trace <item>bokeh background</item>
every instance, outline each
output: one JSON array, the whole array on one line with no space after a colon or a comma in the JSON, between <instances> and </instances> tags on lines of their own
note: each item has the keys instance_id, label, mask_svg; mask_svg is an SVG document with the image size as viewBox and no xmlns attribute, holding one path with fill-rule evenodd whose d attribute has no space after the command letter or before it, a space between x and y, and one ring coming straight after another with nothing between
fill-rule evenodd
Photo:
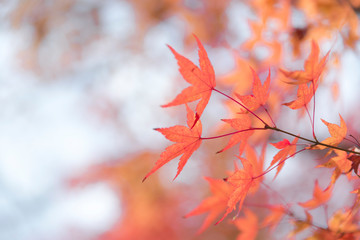
<instances>
[{"instance_id":1,"label":"bokeh background","mask_svg":"<svg viewBox=\"0 0 360 240\"><path fill-rule=\"evenodd\" d=\"M169 44L197 63L196 45L192 34L196 34L204 44L215 69L220 86L226 90L236 90L244 95L250 87L248 64L256 67L261 74L269 68L286 67L301 69L310 49L311 39L318 41L323 55L331 49L332 53L330 63L333 68L327 71L327 80L319 91L317 116L338 124L338 112L348 119L348 127L353 134L359 136L360 119L358 115L360 82L359 39L359 1L289 1L263 0L251 1L223 0L61 0L1 0L0 8L0 239L26 240L71 239L234 239L238 232L234 226L213 227L199 236L194 235L203 221L201 217L187 219L181 218L208 196L208 186L202 176L223 177L226 170L232 168L233 152L215 155L213 149L220 149L226 142L206 143L202 151L196 152L176 181L172 182L178 163L169 163L143 183L140 182L169 143L152 128L185 124L185 108L163 109L159 106L170 101L185 85L177 71L176 61L165 44ZM215 96L204 114L209 135L212 129L219 129L218 119L230 117L228 109L223 107L223 99ZM303 126L287 121L297 114L286 112L278 119L290 129L301 130ZM299 170L295 164L282 177L306 175L308 169ZM327 131L319 120L319 135L326 137Z\"/></svg>"}]
</instances>

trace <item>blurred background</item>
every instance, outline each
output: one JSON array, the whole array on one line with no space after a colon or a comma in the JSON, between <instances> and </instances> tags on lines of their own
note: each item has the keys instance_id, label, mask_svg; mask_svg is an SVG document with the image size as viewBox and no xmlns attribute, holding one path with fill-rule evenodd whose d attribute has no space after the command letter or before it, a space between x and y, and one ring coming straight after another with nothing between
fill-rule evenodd
<instances>
[{"instance_id":1,"label":"blurred background","mask_svg":"<svg viewBox=\"0 0 360 240\"><path fill-rule=\"evenodd\" d=\"M178 72L176 62L166 43L197 63L196 45L192 34L196 34L204 44L215 69L219 87L225 90L246 94L250 90L251 78L249 64L260 74L266 73L269 68L275 73L273 82L280 82L274 69L281 68L303 69L303 60L308 56L312 38L319 42L322 57L327 51L332 50L330 62L332 68L327 70L327 80L319 91L317 117L339 124L338 112L347 120L349 131L358 136L360 120L358 114L360 81L359 40L359 1L289 1L265 0L249 1L223 0L61 0L1 0L0 8L0 239L24 240L73 239L234 239L238 232L234 226L213 227L199 236L194 235L204 218L198 217L187 219L181 218L200 203L209 193L208 185L202 176L223 177L226 170L232 170L233 152L216 155L214 149L221 149L227 141L205 143L201 151L194 154L176 181L172 182L178 161L172 162L162 168L143 183L140 182L154 164L165 147L171 144L152 128L185 124L185 110L183 106L163 110L160 105L168 102L186 86ZM223 107L224 100L215 95L204 114L208 136L224 127L218 125L219 119L231 117L229 109ZM277 120L296 132L302 129L301 125L287 122L296 113L276 111ZM319 120L319 136L327 137L327 130ZM294 89L292 95L287 101L294 99ZM295 165L286 171L296 170Z\"/></svg>"}]
</instances>

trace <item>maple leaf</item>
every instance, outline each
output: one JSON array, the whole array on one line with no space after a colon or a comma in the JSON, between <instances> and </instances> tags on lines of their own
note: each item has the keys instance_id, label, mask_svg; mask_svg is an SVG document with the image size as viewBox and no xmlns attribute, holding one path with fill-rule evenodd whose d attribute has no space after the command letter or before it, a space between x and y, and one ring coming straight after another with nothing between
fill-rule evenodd
<instances>
[{"instance_id":1,"label":"maple leaf","mask_svg":"<svg viewBox=\"0 0 360 240\"><path fill-rule=\"evenodd\" d=\"M335 149L333 150L336 154L336 156L335 156L330 159L325 163L318 166L317 167L335 168L332 174L332 183L333 185L342 173L347 173L348 178L350 178L350 174L348 173L352 170L352 165L350 161L348 160L348 156L347 152Z\"/></svg>"},{"instance_id":2,"label":"maple leaf","mask_svg":"<svg viewBox=\"0 0 360 240\"><path fill-rule=\"evenodd\" d=\"M233 88L235 92L242 92L246 91L250 88L252 83L247 80L252 78L252 71L249 67L250 63L251 64L255 65L247 59L241 57L237 55L234 56L236 65L234 70L231 72L220 78L222 84L229 87Z\"/></svg>"},{"instance_id":3,"label":"maple leaf","mask_svg":"<svg viewBox=\"0 0 360 240\"><path fill-rule=\"evenodd\" d=\"M199 39L194 35L197 42L199 48L198 52L199 58L200 68L196 66L193 62L181 55L177 52L170 46L168 46L172 52L174 54L178 64L180 73L186 81L193 85L184 89L181 93L176 96L174 100L169 103L161 106L164 107L168 107L183 104L194 101L200 99L200 100L196 107L197 118L200 118L210 98L212 91L216 87L215 79L215 75L214 70L208 57L207 53Z\"/></svg>"},{"instance_id":4,"label":"maple leaf","mask_svg":"<svg viewBox=\"0 0 360 240\"><path fill-rule=\"evenodd\" d=\"M280 162L278 163L283 162L277 167L277 171L274 177L274 179L275 179L284 165L284 162L281 161L283 161L296 152L296 144L298 140L298 138L295 138L291 143L286 139L283 140L277 143L269 143L278 149L282 149L273 157L273 159L269 167L270 169L275 163Z\"/></svg>"},{"instance_id":5,"label":"maple leaf","mask_svg":"<svg viewBox=\"0 0 360 240\"><path fill-rule=\"evenodd\" d=\"M236 209L236 205L238 205L238 211L240 211L242 207L243 203L248 192L253 184L254 179L253 178L253 168L249 161L243 158L241 158L241 162L242 162L244 168L239 170L239 169L235 171L232 175L227 178L227 182L229 182L234 188L233 192L230 195L229 199L227 203L227 209L225 213L221 219L217 222L217 224L221 222L226 216L234 210Z\"/></svg>"},{"instance_id":6,"label":"maple leaf","mask_svg":"<svg viewBox=\"0 0 360 240\"><path fill-rule=\"evenodd\" d=\"M280 70L286 77L291 79L292 80L287 82L287 83L296 85L305 84L309 82L313 82L316 86L319 78L325 67L330 51L319 61L319 54L320 52L318 44L313 40L312 43L311 52L304 64L304 70L294 71L287 71L280 69Z\"/></svg>"},{"instance_id":7,"label":"maple leaf","mask_svg":"<svg viewBox=\"0 0 360 240\"><path fill-rule=\"evenodd\" d=\"M353 155L348 158L351 162L351 167L349 171L350 173L352 169L353 171L354 169L354 173L358 176L360 177L358 173L358 169L360 162L360 156L358 155Z\"/></svg>"},{"instance_id":8,"label":"maple leaf","mask_svg":"<svg viewBox=\"0 0 360 240\"><path fill-rule=\"evenodd\" d=\"M222 179L214 179L207 177L204 178L209 182L211 191L213 195L210 197L203 200L201 204L196 208L192 211L184 216L185 218L205 213L205 212L209 212L208 216L207 216L202 225L198 231L198 235L199 234L209 227L212 222L216 219L219 214L223 212L226 208L229 197L232 190L232 186L227 182Z\"/></svg>"},{"instance_id":9,"label":"maple leaf","mask_svg":"<svg viewBox=\"0 0 360 240\"><path fill-rule=\"evenodd\" d=\"M335 233L346 233L357 232L358 230L358 226L353 216L353 214L350 209L343 212L344 210L339 210L336 212L334 214L328 222L329 230L330 230ZM354 239L356 238L352 238L350 239Z\"/></svg>"},{"instance_id":10,"label":"maple leaf","mask_svg":"<svg viewBox=\"0 0 360 240\"><path fill-rule=\"evenodd\" d=\"M150 171L144 178L143 181L166 163L182 154L178 166L178 170L176 175L174 179L179 175L185 165L187 161L193 153L195 151L199 148L201 144L201 140L202 126L200 121L197 121L196 116L192 110L186 105L187 113L187 123L188 127L178 125L173 127L165 128L159 128L155 129L163 134L167 139L176 143L166 148L164 152L160 154L160 158L155 165Z\"/></svg>"},{"instance_id":11,"label":"maple leaf","mask_svg":"<svg viewBox=\"0 0 360 240\"><path fill-rule=\"evenodd\" d=\"M353 193L356 194L356 198L355 200L352 209L353 207L353 211L358 211L360 206L360 188L358 188L354 190L349 193Z\"/></svg>"},{"instance_id":12,"label":"maple leaf","mask_svg":"<svg viewBox=\"0 0 360 240\"><path fill-rule=\"evenodd\" d=\"M258 109L261 106L265 105L269 96L270 75L270 70L269 68L269 73L267 78L263 85L262 85L260 80L254 69L250 67L252 72L253 78L253 85L252 89L253 93L252 95L241 96L241 95L235 93L235 94L240 100L249 110L254 111ZM245 113L248 111L242 108L241 113Z\"/></svg>"},{"instance_id":13,"label":"maple leaf","mask_svg":"<svg viewBox=\"0 0 360 240\"><path fill-rule=\"evenodd\" d=\"M307 228L311 226L312 226L312 215L306 211L305 212L306 216L306 220L297 220L292 223L295 225L295 229L293 231L289 233L288 238L290 238L306 229Z\"/></svg>"},{"instance_id":14,"label":"maple leaf","mask_svg":"<svg viewBox=\"0 0 360 240\"><path fill-rule=\"evenodd\" d=\"M321 120L328 128L329 133L332 136L322 141L321 143L333 146L337 146L345 137L347 132L347 127L345 122L340 114L339 113L340 119L340 126L336 125L337 124L330 123L322 119ZM327 148L326 146L318 145L314 148L320 149L324 149Z\"/></svg>"},{"instance_id":15,"label":"maple leaf","mask_svg":"<svg viewBox=\"0 0 360 240\"><path fill-rule=\"evenodd\" d=\"M241 155L247 143L247 139L253 134L253 130L240 132L243 131L241 130L246 130L251 128L251 120L249 116L247 115L241 115L237 118L233 119L223 119L221 120L229 124L235 129L241 131L233 135L232 135L228 143L222 150L218 151L218 153L222 152L232 147L238 143L240 142L239 151L239 155Z\"/></svg>"},{"instance_id":16,"label":"maple leaf","mask_svg":"<svg viewBox=\"0 0 360 240\"><path fill-rule=\"evenodd\" d=\"M298 86L297 95L297 99L293 101L286 103L282 104L286 106L287 106L292 109L298 109L302 107L304 107L309 103L313 96L316 91L317 87L316 85L314 89L313 88L313 84L311 83L309 87L307 84L302 84Z\"/></svg>"},{"instance_id":17,"label":"maple leaf","mask_svg":"<svg viewBox=\"0 0 360 240\"><path fill-rule=\"evenodd\" d=\"M264 144L259 157L258 157L256 152L254 148L249 145L246 146L245 151L245 156L246 158L250 163L252 167L253 172L253 176L258 176L262 174L263 172L263 167L265 158L266 148L266 144ZM250 190L252 191L250 192L255 192L258 188L262 179L262 177L256 177L257 181L253 182L253 184Z\"/></svg>"},{"instance_id":18,"label":"maple leaf","mask_svg":"<svg viewBox=\"0 0 360 240\"><path fill-rule=\"evenodd\" d=\"M258 219L256 215L250 210L245 208L244 213L245 213L245 217L241 218L237 218L233 223L240 231L240 232L237 237L236 240L250 240L255 239L259 229Z\"/></svg>"},{"instance_id":19,"label":"maple leaf","mask_svg":"<svg viewBox=\"0 0 360 240\"><path fill-rule=\"evenodd\" d=\"M262 179L262 177L257 177L261 174L263 165L265 150L265 146L262 151L262 154L258 160L254 150L248 146L246 153L246 158L238 157L241 161L244 169L238 169L236 165L235 172L229 176L226 180L229 183L234 187L232 192L229 197L227 204L227 210L223 216L216 224L220 223L228 214L235 210L238 204L238 213L241 209L245 198L249 192L252 193L257 190Z\"/></svg>"},{"instance_id":20,"label":"maple leaf","mask_svg":"<svg viewBox=\"0 0 360 240\"><path fill-rule=\"evenodd\" d=\"M316 208L328 201L330 199L332 192L333 185L329 185L326 189L323 190L319 187L318 182L316 179L314 190L313 193L313 199L309 199L311 200L305 202L299 203L299 205L305 208L312 209Z\"/></svg>"},{"instance_id":21,"label":"maple leaf","mask_svg":"<svg viewBox=\"0 0 360 240\"><path fill-rule=\"evenodd\" d=\"M285 210L284 206L278 205L274 206L272 206L270 207L271 213L263 220L262 225L263 227L268 226L269 226L273 229L278 225L280 221L286 213L286 208Z\"/></svg>"},{"instance_id":22,"label":"maple leaf","mask_svg":"<svg viewBox=\"0 0 360 240\"><path fill-rule=\"evenodd\" d=\"M243 45L242 47L244 50L248 50L253 49L255 44L258 42L263 40L262 36L262 32L264 27L264 25L262 22L248 21L248 24L252 30L253 34L252 35L252 39L247 40Z\"/></svg>"}]
</instances>

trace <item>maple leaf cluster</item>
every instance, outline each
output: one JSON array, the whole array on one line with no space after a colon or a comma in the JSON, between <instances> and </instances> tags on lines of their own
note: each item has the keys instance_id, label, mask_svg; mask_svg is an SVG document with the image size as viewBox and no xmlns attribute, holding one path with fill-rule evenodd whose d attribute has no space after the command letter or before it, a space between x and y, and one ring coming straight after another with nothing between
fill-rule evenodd
<instances>
[{"instance_id":1,"label":"maple leaf cluster","mask_svg":"<svg viewBox=\"0 0 360 240\"><path fill-rule=\"evenodd\" d=\"M277 114L268 103L271 92L271 72L269 68L266 80L262 83L257 72L250 66L252 81L252 94L245 95L235 92L228 94L220 90L216 85L214 70L203 45L198 38L194 36L198 45L199 67L169 46L177 61L181 75L191 85L176 96L174 100L161 107L168 107L185 104L187 112L187 126L178 126L154 129L161 133L174 144L166 148L154 166L145 177L143 181L155 172L165 164L181 155L179 160L178 169L174 179L178 176L193 153L199 149L204 141L230 137L226 146L216 153L222 153L238 145L237 151L238 155L234 162L235 170L227 172L223 179L205 178L210 185L212 196L208 197L196 208L185 216L186 218L205 213L209 213L197 233L205 231L212 223L219 224L232 212L237 211L237 216L244 210L244 217L236 217L233 223L240 231L237 239L254 239L261 228L269 227L275 228L284 217L288 216L293 220L294 230L289 233L289 238L312 226L317 229L313 236L334 239L338 236L360 237L359 232L354 226L355 216L346 219L343 212L337 212L329 219L327 228L320 227L314 222L313 217L309 211L326 205L331 198L334 186L341 174L346 174L350 180L354 179L351 174L357 175L360 155L354 148L350 149L339 146L347 135L347 127L344 119L340 115L340 125L321 120L328 129L330 136L320 142L317 138L315 128L315 94L330 54L330 50L320 59L320 49L316 41L312 41L310 53L304 64L304 70L287 71L279 68L278 73L283 79L283 83L297 87L297 98L293 101L282 104L293 110L301 110L306 111L311 122L313 138L304 137L300 134L287 131L277 126L276 119L271 116ZM277 178L287 160L304 151L328 150L326 156L333 156L327 163L321 164L317 167L335 168L328 185L325 189L321 188L316 179L312 198L306 201L298 201L296 205L304 210L306 218L301 220L292 209L291 204L284 205L268 204L262 206L269 210L269 214L261 223L258 217L248 206L244 207L245 200L250 196L258 193L259 189L269 186L264 182L265 176L276 169L273 181ZM202 134L202 115L213 93L219 94L236 105L236 117L222 120L232 132L206 138ZM264 144L259 158L256 149L251 142L253 135L258 132L269 132L269 131L293 138L291 143L287 137L280 141L269 143L278 150L265 170L266 143ZM353 207L346 210L348 214L356 215L358 209ZM194 112L187 104L198 100ZM312 114L309 112L312 103ZM340 222L335 226L336 221Z\"/></svg>"}]
</instances>

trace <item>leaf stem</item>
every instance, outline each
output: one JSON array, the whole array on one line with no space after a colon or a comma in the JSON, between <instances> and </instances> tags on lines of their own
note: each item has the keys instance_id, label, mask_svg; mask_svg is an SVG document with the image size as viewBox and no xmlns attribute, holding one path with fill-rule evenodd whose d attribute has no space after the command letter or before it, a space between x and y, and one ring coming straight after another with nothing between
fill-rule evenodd
<instances>
[{"instance_id":1,"label":"leaf stem","mask_svg":"<svg viewBox=\"0 0 360 240\"><path fill-rule=\"evenodd\" d=\"M201 140L208 140L220 138L233 135L238 133L255 130L271 130L283 133L301 139L310 143L312 143L312 146L320 145L325 147L347 152L347 153L351 153L359 155L359 153L355 151L346 149L339 147L326 144L320 142L316 140L315 141L304 137L299 136L289 132L276 127L271 127L268 125L267 125L262 128L252 128L240 130L224 134L216 136L208 137L200 137Z\"/></svg>"},{"instance_id":2,"label":"leaf stem","mask_svg":"<svg viewBox=\"0 0 360 240\"><path fill-rule=\"evenodd\" d=\"M259 120L266 126L268 126L268 124L256 114L248 108L243 104L238 101L230 96L214 88L211 90L213 90L230 99L238 104L245 109L255 117Z\"/></svg>"},{"instance_id":3,"label":"leaf stem","mask_svg":"<svg viewBox=\"0 0 360 240\"><path fill-rule=\"evenodd\" d=\"M312 121L313 123L312 118L308 109L307 105L304 105L304 107L306 111L309 118L313 133L314 133L313 128Z\"/></svg>"},{"instance_id":4,"label":"leaf stem","mask_svg":"<svg viewBox=\"0 0 360 240\"><path fill-rule=\"evenodd\" d=\"M315 116L316 102L315 97L316 93L315 95L315 84L314 79L313 78L312 83L313 97L314 95L313 102L313 110L312 125L313 136L316 141L318 141L315 134L315 124L314 126Z\"/></svg>"},{"instance_id":5,"label":"leaf stem","mask_svg":"<svg viewBox=\"0 0 360 240\"><path fill-rule=\"evenodd\" d=\"M278 128L276 127L265 126L265 128L274 130L275 131L281 132L288 135L295 137L296 137L305 141L313 143L313 146L319 145L324 146L328 148L336 149L339 150L359 155L359 153L351 150L345 149L340 147L334 146L319 142L320 141L315 140L315 141L310 139L299 136L298 136L294 134Z\"/></svg>"},{"instance_id":6,"label":"leaf stem","mask_svg":"<svg viewBox=\"0 0 360 240\"><path fill-rule=\"evenodd\" d=\"M355 145L359 146L360 145L356 142L350 139L346 138L343 139L346 140L350 142Z\"/></svg>"},{"instance_id":7,"label":"leaf stem","mask_svg":"<svg viewBox=\"0 0 360 240\"><path fill-rule=\"evenodd\" d=\"M359 142L354 136L350 134L349 136L352 137L356 142L358 147L359 146L360 148L360 143Z\"/></svg>"},{"instance_id":8,"label":"leaf stem","mask_svg":"<svg viewBox=\"0 0 360 240\"><path fill-rule=\"evenodd\" d=\"M203 140L207 140L220 138L232 135L243 132L254 130L267 130L267 128L248 128L250 129L245 129L237 131L236 131L229 133L221 135L210 137L202 137L199 139Z\"/></svg>"},{"instance_id":9,"label":"leaf stem","mask_svg":"<svg viewBox=\"0 0 360 240\"><path fill-rule=\"evenodd\" d=\"M278 163L272 167L264 171L264 172L257 176L253 177L253 179L259 178L263 176L269 172L276 168L280 165L282 164L288 159L303 151L307 150L308 149L304 148L300 150L299 150L285 158Z\"/></svg>"},{"instance_id":10,"label":"leaf stem","mask_svg":"<svg viewBox=\"0 0 360 240\"><path fill-rule=\"evenodd\" d=\"M268 108L265 108L262 104L262 107L267 114L271 121L274 127L276 127L276 125L271 116L267 109Z\"/></svg>"}]
</instances>

